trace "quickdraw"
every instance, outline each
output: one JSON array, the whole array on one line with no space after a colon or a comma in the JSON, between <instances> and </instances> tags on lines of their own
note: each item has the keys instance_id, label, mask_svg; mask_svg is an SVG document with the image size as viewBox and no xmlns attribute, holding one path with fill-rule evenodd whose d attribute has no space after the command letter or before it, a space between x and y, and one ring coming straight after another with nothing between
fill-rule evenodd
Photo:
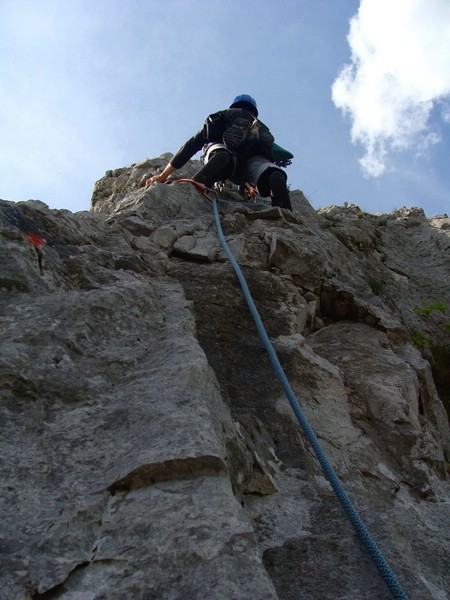
<instances>
[{"instance_id":1,"label":"quickdraw","mask_svg":"<svg viewBox=\"0 0 450 600\"><path fill-rule=\"evenodd\" d=\"M216 190L209 188L203 184L195 180L187 178L181 178L172 181L167 184L184 183L189 183L193 185L204 197L211 201L219 198Z\"/></svg>"},{"instance_id":2,"label":"quickdraw","mask_svg":"<svg viewBox=\"0 0 450 600\"><path fill-rule=\"evenodd\" d=\"M244 186L241 186L239 190L245 201L255 203L258 195L258 191L257 187L253 184L247 182Z\"/></svg>"},{"instance_id":3,"label":"quickdraw","mask_svg":"<svg viewBox=\"0 0 450 600\"><path fill-rule=\"evenodd\" d=\"M239 192L243 197L243 201L229 200L219 199L219 193L222 188L219 181L219 185L215 184L213 189L210 188L202 184L195 180L187 178L180 178L166 183L170 185L177 183L189 183L195 186L198 191L207 199L210 201L216 201L222 204L239 205L247 205L256 208L260 207L267 208L266 203L258 201L258 189L252 184L246 183Z\"/></svg>"}]
</instances>

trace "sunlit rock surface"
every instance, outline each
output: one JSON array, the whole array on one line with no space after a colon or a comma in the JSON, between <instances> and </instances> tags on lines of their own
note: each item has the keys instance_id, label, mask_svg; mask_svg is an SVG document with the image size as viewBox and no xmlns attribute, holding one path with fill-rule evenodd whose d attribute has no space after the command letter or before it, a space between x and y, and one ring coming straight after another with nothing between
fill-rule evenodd
<instances>
[{"instance_id":1,"label":"sunlit rock surface","mask_svg":"<svg viewBox=\"0 0 450 600\"><path fill-rule=\"evenodd\" d=\"M141 188L141 182L166 163L167 155L109 173L95 185L91 212L51 211L43 202L0 202L1 228L0 316L1 454L1 598L15 599L265 599L389 599L389 592L354 533L301 430L264 351L234 273L219 242L210 202L187 182ZM243 271L270 338L301 405L349 495L412 600L445 599L448 592L449 505L448 462L450 451L447 414L441 401L448 401L448 329L450 221L446 216L426 218L420 209L402 209L388 215L368 215L353 205L315 211L300 191L291 192L294 213L240 204L236 190L227 189L219 206L224 234ZM41 275L36 250L23 238L26 227L45 238ZM180 175L190 177L199 166L192 160Z\"/></svg>"}]
</instances>

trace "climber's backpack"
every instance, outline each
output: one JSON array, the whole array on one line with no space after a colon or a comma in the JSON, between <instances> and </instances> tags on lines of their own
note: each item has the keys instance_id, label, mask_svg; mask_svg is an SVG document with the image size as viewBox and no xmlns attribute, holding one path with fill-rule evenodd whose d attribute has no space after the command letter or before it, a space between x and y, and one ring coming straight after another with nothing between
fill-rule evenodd
<instances>
[{"instance_id":1,"label":"climber's backpack","mask_svg":"<svg viewBox=\"0 0 450 600\"><path fill-rule=\"evenodd\" d=\"M281 167L286 167L291 164L294 157L292 153L280 146L274 142L271 146L270 151L268 157L274 163Z\"/></svg>"},{"instance_id":2,"label":"climber's backpack","mask_svg":"<svg viewBox=\"0 0 450 600\"><path fill-rule=\"evenodd\" d=\"M208 141L213 142L218 142L221 138L225 146L232 152L238 152L245 147L265 156L274 163L282 166L286 166L291 163L292 154L275 143L274 138L268 127L261 121L243 109L236 108L232 108L224 111L220 111L209 116L205 122L205 136Z\"/></svg>"}]
</instances>

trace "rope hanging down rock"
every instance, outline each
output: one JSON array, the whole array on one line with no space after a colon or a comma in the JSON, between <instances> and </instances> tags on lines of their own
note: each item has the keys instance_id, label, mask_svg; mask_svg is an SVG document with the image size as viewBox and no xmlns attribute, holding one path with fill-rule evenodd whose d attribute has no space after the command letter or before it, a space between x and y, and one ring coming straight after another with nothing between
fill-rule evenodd
<instances>
[{"instance_id":1,"label":"rope hanging down rock","mask_svg":"<svg viewBox=\"0 0 450 600\"><path fill-rule=\"evenodd\" d=\"M271 364L295 415L315 453L317 458L343 509L355 530L361 542L366 549L394 599L399 600L410 600L357 511L346 492L343 485L326 455L318 438L305 415L281 365L258 312L244 276L225 239L221 225L217 204L219 200L217 194L213 191L192 180L185 179L180 181L192 183L208 200L212 200L214 219L219 239L240 283L246 301L257 328L262 343L269 357Z\"/></svg>"}]
</instances>

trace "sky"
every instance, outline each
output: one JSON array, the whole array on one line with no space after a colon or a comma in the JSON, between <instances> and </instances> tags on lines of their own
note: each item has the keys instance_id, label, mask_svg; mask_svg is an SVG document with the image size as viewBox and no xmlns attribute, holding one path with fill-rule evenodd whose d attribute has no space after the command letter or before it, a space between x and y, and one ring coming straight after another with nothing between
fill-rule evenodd
<instances>
[{"instance_id":1,"label":"sky","mask_svg":"<svg viewBox=\"0 0 450 600\"><path fill-rule=\"evenodd\" d=\"M123 167L175 151L201 127L208 114L229 106L235 96L246 92L256 99L261 120L269 126L277 142L294 153L294 161L287 169L290 188L302 190L315 209L332 205L355 204L369 213L391 212L404 206L423 208L427 216L450 213L450 0L216 0L0 0L0 198L14 202L37 198L51 207L75 212L89 209L94 184L107 170Z\"/></svg>"}]
</instances>

